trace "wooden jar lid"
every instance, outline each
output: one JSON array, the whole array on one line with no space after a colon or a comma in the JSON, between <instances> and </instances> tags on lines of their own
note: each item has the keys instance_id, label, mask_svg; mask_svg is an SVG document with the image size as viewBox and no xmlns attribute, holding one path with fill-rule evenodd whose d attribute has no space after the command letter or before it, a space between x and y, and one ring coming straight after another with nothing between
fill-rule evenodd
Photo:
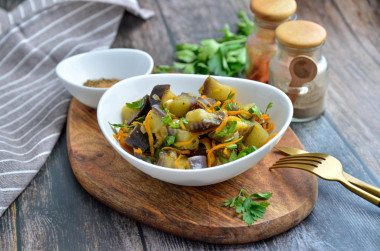
<instances>
[{"instance_id":1,"label":"wooden jar lid","mask_svg":"<svg viewBox=\"0 0 380 251\"><path fill-rule=\"evenodd\" d=\"M297 6L295 0L251 0L250 8L257 18L266 21L284 21L296 12Z\"/></svg>"},{"instance_id":2,"label":"wooden jar lid","mask_svg":"<svg viewBox=\"0 0 380 251\"><path fill-rule=\"evenodd\" d=\"M294 20L296 21L291 21L283 23L278 26L275 31L275 36L279 43L285 46L298 49L307 49L319 46L326 40L327 34L325 29L320 25L310 21L300 20Z\"/></svg>"}]
</instances>

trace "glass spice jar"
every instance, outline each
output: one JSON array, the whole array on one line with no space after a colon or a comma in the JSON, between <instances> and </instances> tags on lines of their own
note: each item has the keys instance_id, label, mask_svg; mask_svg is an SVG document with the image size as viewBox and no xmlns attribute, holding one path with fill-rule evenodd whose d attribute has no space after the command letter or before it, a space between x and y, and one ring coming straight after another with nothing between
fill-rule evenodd
<instances>
[{"instance_id":1,"label":"glass spice jar","mask_svg":"<svg viewBox=\"0 0 380 251\"><path fill-rule=\"evenodd\" d=\"M324 112L325 108L326 93L328 84L328 64L326 59L322 53L322 48L326 39L327 34L325 29L321 26L313 22L302 20L296 20L279 25L275 32L276 42L278 46L278 50L275 56L271 59L269 69L269 84L274 86L280 89L289 95L296 94L296 98L293 102L294 112L292 122L304 122L312 120L320 116ZM289 71L289 67L292 60L296 57L301 55L308 56L313 60L317 66L317 73L314 79L299 87L293 87L289 85L291 81L291 75Z\"/></svg>"},{"instance_id":2,"label":"glass spice jar","mask_svg":"<svg viewBox=\"0 0 380 251\"><path fill-rule=\"evenodd\" d=\"M249 79L267 83L268 82L269 62L271 57L275 55L277 48L275 41L275 30L277 26L286 21L296 19L296 15L297 3L293 0L251 0L250 8L254 15L254 25L252 33L248 36L246 44L247 59L246 68L246 78Z\"/></svg>"}]
</instances>

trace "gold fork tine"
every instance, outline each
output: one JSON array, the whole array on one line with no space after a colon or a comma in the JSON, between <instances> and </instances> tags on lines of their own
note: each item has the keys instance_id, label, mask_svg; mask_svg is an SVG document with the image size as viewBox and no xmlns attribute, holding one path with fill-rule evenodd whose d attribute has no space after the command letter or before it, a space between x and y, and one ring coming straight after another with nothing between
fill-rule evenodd
<instances>
[{"instance_id":1,"label":"gold fork tine","mask_svg":"<svg viewBox=\"0 0 380 251\"><path fill-rule=\"evenodd\" d=\"M298 164L276 164L278 163L274 164L271 168L270 166L270 169L279 168L293 168L305 170L311 172L313 172L315 168L316 167L311 167L310 165Z\"/></svg>"},{"instance_id":2,"label":"gold fork tine","mask_svg":"<svg viewBox=\"0 0 380 251\"><path fill-rule=\"evenodd\" d=\"M328 180L334 180L339 182L351 191L363 198L379 207L380 207L380 198L377 197L365 191L360 188L353 185L344 178L342 165L339 160L329 155L317 153L307 153L305 154L300 154L286 157L279 160L269 169L282 168L294 168L304 170L312 173L316 175L321 178Z\"/></svg>"}]
</instances>

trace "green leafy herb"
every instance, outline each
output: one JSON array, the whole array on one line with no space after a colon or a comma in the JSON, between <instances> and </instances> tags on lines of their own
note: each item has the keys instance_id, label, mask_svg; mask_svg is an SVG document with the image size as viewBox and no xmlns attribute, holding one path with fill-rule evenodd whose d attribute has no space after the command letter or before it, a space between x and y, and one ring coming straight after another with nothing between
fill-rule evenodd
<instances>
[{"instance_id":1,"label":"green leafy herb","mask_svg":"<svg viewBox=\"0 0 380 251\"><path fill-rule=\"evenodd\" d=\"M175 115L169 111L169 109L164 105L163 104L163 109L164 111L168 116L175 117Z\"/></svg>"},{"instance_id":2,"label":"green leafy herb","mask_svg":"<svg viewBox=\"0 0 380 251\"><path fill-rule=\"evenodd\" d=\"M143 97L143 98L137 101L130 103L126 103L126 106L131 109L140 109L142 106L143 108L143 106L145 102L145 97Z\"/></svg>"},{"instance_id":3,"label":"green leafy herb","mask_svg":"<svg viewBox=\"0 0 380 251\"><path fill-rule=\"evenodd\" d=\"M141 123L144 122L144 121L146 117L145 115L143 116L142 116L136 119L136 121Z\"/></svg>"},{"instance_id":4,"label":"green leafy herb","mask_svg":"<svg viewBox=\"0 0 380 251\"><path fill-rule=\"evenodd\" d=\"M236 144L232 144L225 147L228 149L236 149L237 147L237 145Z\"/></svg>"},{"instance_id":5,"label":"green leafy herb","mask_svg":"<svg viewBox=\"0 0 380 251\"><path fill-rule=\"evenodd\" d=\"M247 111L252 114L256 114L259 119L261 118L261 112L258 106L256 105L253 106Z\"/></svg>"},{"instance_id":6,"label":"green leafy herb","mask_svg":"<svg viewBox=\"0 0 380 251\"><path fill-rule=\"evenodd\" d=\"M134 125L118 124L113 124L109 122L108 122L112 129L115 134L116 134L118 133L116 129L117 128L125 127L132 128L134 127Z\"/></svg>"},{"instance_id":7,"label":"green leafy herb","mask_svg":"<svg viewBox=\"0 0 380 251\"><path fill-rule=\"evenodd\" d=\"M231 137L225 140L224 139L224 143L226 143L232 141L234 138L234 136L231 136Z\"/></svg>"},{"instance_id":8,"label":"green leafy herb","mask_svg":"<svg viewBox=\"0 0 380 251\"><path fill-rule=\"evenodd\" d=\"M240 151L237 157L238 159L243 157L257 150L258 149L254 146L250 146L248 147L247 147Z\"/></svg>"},{"instance_id":9,"label":"green leafy herb","mask_svg":"<svg viewBox=\"0 0 380 251\"><path fill-rule=\"evenodd\" d=\"M241 214L244 221L250 226L256 221L260 218L263 219L267 208L270 204L265 201L257 202L252 199L268 200L273 194L268 192L260 194L257 193L250 195L243 189L241 189L237 197L235 197L230 200L225 201L222 205L224 207L234 207L237 214Z\"/></svg>"},{"instance_id":10,"label":"green leafy herb","mask_svg":"<svg viewBox=\"0 0 380 251\"><path fill-rule=\"evenodd\" d=\"M234 150L232 150L229 158L228 161L229 162L233 161L237 159L236 151Z\"/></svg>"},{"instance_id":11,"label":"green leafy herb","mask_svg":"<svg viewBox=\"0 0 380 251\"><path fill-rule=\"evenodd\" d=\"M237 123L238 122L234 120L232 121L227 122L226 126L218 133L213 136L217 137L223 137L228 135L234 132L236 128Z\"/></svg>"},{"instance_id":12,"label":"green leafy herb","mask_svg":"<svg viewBox=\"0 0 380 251\"><path fill-rule=\"evenodd\" d=\"M161 120L164 124L169 125L170 122L172 122L172 118L169 116L164 116L166 117L162 117Z\"/></svg>"},{"instance_id":13,"label":"green leafy herb","mask_svg":"<svg viewBox=\"0 0 380 251\"><path fill-rule=\"evenodd\" d=\"M170 136L167 136L165 139L165 145L169 147L169 146L173 145L176 141L176 136L174 135Z\"/></svg>"},{"instance_id":14,"label":"green leafy herb","mask_svg":"<svg viewBox=\"0 0 380 251\"><path fill-rule=\"evenodd\" d=\"M237 116L243 121L243 122L249 124L247 125L252 125L254 124L250 121L245 119L240 115Z\"/></svg>"},{"instance_id":15,"label":"green leafy herb","mask_svg":"<svg viewBox=\"0 0 380 251\"><path fill-rule=\"evenodd\" d=\"M253 22L251 22L243 11L239 11L238 14L240 21L237 25L238 29L236 35L232 32L228 24L223 25L225 29L217 30L224 35L222 38L216 39L211 38L202 40L199 45L191 44L181 44L176 46L176 54L177 62L174 61L173 68L189 74L202 74L209 75L209 74L225 76L239 76L244 74L246 59L245 44L248 36L253 29ZM166 66L162 67L163 72L171 70Z\"/></svg>"},{"instance_id":16,"label":"green leafy herb","mask_svg":"<svg viewBox=\"0 0 380 251\"><path fill-rule=\"evenodd\" d=\"M233 102L229 102L231 103L228 103L225 109L229 111L232 111L237 105L237 103Z\"/></svg>"},{"instance_id":17,"label":"green leafy herb","mask_svg":"<svg viewBox=\"0 0 380 251\"><path fill-rule=\"evenodd\" d=\"M273 104L271 101L267 106L266 110L265 111L265 115L269 109L272 108Z\"/></svg>"},{"instance_id":18,"label":"green leafy herb","mask_svg":"<svg viewBox=\"0 0 380 251\"><path fill-rule=\"evenodd\" d=\"M235 93L232 93L230 91L227 97L227 100L230 100L234 97ZM235 102L235 104L236 104L236 103Z\"/></svg>"}]
</instances>

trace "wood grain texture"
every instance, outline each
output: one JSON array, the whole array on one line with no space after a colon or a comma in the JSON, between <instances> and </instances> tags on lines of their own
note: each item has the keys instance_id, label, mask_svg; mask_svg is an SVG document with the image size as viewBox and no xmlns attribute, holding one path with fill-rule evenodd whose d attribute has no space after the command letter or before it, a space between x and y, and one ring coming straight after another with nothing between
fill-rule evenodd
<instances>
[{"instance_id":1,"label":"wood grain texture","mask_svg":"<svg viewBox=\"0 0 380 251\"><path fill-rule=\"evenodd\" d=\"M0 250L30 249L40 247L45 250L189 250L378 250L380 237L380 219L379 210L355 195L349 192L338 183L319 180L319 195L316 205L309 217L287 232L259 242L236 245L218 245L189 240L169 234L130 219L108 208L95 200L83 190L75 179L68 161L64 131L48 162L42 171L25 191L0 218ZM342 162L345 170L356 177L380 187L379 150L379 117L376 112L380 106L379 91L379 67L380 15L379 0L358 1L354 0L321 0L311 1L297 0L299 18L315 21L325 26L328 32L328 36L324 51L330 65L330 79L328 108L324 116L317 120L308 123L292 124L291 127L308 151L322 151L335 156ZM119 33L113 47L129 47L143 49L150 53L157 64L173 64L175 44L187 42L199 43L201 39L221 36L215 30L223 28L224 23L229 23L233 31L237 21L236 12L243 9L250 17L249 0L195 1L145 0L139 2L142 7L152 9L157 13L151 20L144 21L126 12L119 29ZM8 10L14 8L21 0L0 0L0 5ZM38 224L43 220L31 219L35 217L42 218L41 214L47 215L51 224ZM55 238L50 244L48 236L52 232Z\"/></svg>"},{"instance_id":2,"label":"wood grain texture","mask_svg":"<svg viewBox=\"0 0 380 251\"><path fill-rule=\"evenodd\" d=\"M188 187L173 185L153 178L136 169L121 157L109 144L102 135L96 119L96 110L88 108L74 98L70 105L67 124L67 138L68 152L72 168L76 177L86 191L107 205L132 218L166 232L190 239L213 243L234 244L252 242L268 238L283 232L298 224L311 212L317 197L318 186L315 176L299 170L290 169L269 171L269 167L283 155L274 150L256 165L243 174L222 183L201 187ZM229 208L222 208L221 205L224 201L236 196L242 187L251 193L273 192L273 197L268 201L272 204L267 210L264 220L257 221L250 227L243 221L234 215L234 211ZM289 129L278 144L302 148L302 146L293 132Z\"/></svg>"}]
</instances>

